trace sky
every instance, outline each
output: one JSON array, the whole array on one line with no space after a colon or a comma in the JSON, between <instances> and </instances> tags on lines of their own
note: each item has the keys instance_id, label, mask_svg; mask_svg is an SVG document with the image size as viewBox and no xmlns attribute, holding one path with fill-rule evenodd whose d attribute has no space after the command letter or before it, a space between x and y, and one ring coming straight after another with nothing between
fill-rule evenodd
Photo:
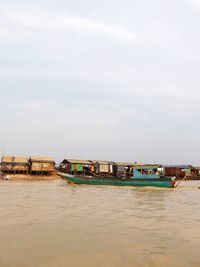
<instances>
[{"instance_id":1,"label":"sky","mask_svg":"<svg viewBox=\"0 0 200 267\"><path fill-rule=\"evenodd\" d=\"M140 163L184 164L200 165L200 125L199 121L200 105L200 0L100 0L56 0L0 0L0 155L39 156L53 156L58 163L65 158L69 158L123 161L136 161Z\"/></svg>"}]
</instances>

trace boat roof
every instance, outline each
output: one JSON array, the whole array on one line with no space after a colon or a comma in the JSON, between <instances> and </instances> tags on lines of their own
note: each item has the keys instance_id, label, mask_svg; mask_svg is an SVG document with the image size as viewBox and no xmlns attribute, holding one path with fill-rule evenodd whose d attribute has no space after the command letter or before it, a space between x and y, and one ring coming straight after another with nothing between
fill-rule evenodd
<instances>
[{"instance_id":1,"label":"boat roof","mask_svg":"<svg viewBox=\"0 0 200 267\"><path fill-rule=\"evenodd\" d=\"M162 165L135 165L134 168L137 169L156 169L162 167Z\"/></svg>"},{"instance_id":2,"label":"boat roof","mask_svg":"<svg viewBox=\"0 0 200 267\"><path fill-rule=\"evenodd\" d=\"M65 159L61 162L63 163L70 162L68 163L77 164L81 164L90 165L93 163L89 160L85 160L75 159Z\"/></svg>"}]
</instances>

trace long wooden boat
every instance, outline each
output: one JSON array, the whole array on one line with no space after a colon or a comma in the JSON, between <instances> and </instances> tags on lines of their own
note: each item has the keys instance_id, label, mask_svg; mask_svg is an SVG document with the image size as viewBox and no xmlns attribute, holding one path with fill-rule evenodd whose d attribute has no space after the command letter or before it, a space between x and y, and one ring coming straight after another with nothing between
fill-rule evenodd
<instances>
[{"instance_id":1,"label":"long wooden boat","mask_svg":"<svg viewBox=\"0 0 200 267\"><path fill-rule=\"evenodd\" d=\"M78 184L99 185L103 185L122 186L127 186L138 187L151 186L156 187L171 188L175 187L175 181L172 179L168 177L160 176L156 174L141 174L140 169L136 168L134 170L134 176L130 178L105 177L101 176L89 176L73 175L64 173L60 174L61 177L69 183Z\"/></svg>"}]
</instances>

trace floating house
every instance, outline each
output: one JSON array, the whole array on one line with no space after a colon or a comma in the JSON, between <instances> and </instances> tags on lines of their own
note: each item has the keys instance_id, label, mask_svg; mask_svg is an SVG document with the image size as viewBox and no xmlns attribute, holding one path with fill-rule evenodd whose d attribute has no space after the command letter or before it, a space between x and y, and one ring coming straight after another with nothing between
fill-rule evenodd
<instances>
[{"instance_id":1,"label":"floating house","mask_svg":"<svg viewBox=\"0 0 200 267\"><path fill-rule=\"evenodd\" d=\"M72 174L90 174L91 171L94 171L94 168L91 166L94 166L94 164L93 162L89 160L71 159L65 159L61 162L60 166L60 170L67 173Z\"/></svg>"},{"instance_id":2,"label":"floating house","mask_svg":"<svg viewBox=\"0 0 200 267\"><path fill-rule=\"evenodd\" d=\"M94 164L95 168L95 172L99 175L113 175L113 170L114 162L106 161L98 161Z\"/></svg>"},{"instance_id":3,"label":"floating house","mask_svg":"<svg viewBox=\"0 0 200 267\"><path fill-rule=\"evenodd\" d=\"M38 174L43 175L52 174L54 172L55 168L55 162L53 158L51 157L30 157L29 161L30 167L30 173L33 174Z\"/></svg>"},{"instance_id":4,"label":"floating house","mask_svg":"<svg viewBox=\"0 0 200 267\"><path fill-rule=\"evenodd\" d=\"M27 174L29 169L29 163L28 158L24 157L8 156L3 156L1 160L1 168L2 172L6 173L10 173L17 174L15 173L22 174Z\"/></svg>"},{"instance_id":5,"label":"floating house","mask_svg":"<svg viewBox=\"0 0 200 267\"><path fill-rule=\"evenodd\" d=\"M199 169L196 167L194 167L190 165L191 167L190 168L185 170L185 175L187 179L199 179L200 175L199 177Z\"/></svg>"},{"instance_id":6,"label":"floating house","mask_svg":"<svg viewBox=\"0 0 200 267\"><path fill-rule=\"evenodd\" d=\"M198 169L190 165L165 165L164 168L164 172L166 176L175 176L177 178L191 178L195 177L199 175L199 173Z\"/></svg>"},{"instance_id":7,"label":"floating house","mask_svg":"<svg viewBox=\"0 0 200 267\"><path fill-rule=\"evenodd\" d=\"M199 176L200 178L200 167L195 167L195 168L197 171L197 176Z\"/></svg>"},{"instance_id":8,"label":"floating house","mask_svg":"<svg viewBox=\"0 0 200 267\"><path fill-rule=\"evenodd\" d=\"M90 170L91 174L95 174L94 173L96 174L96 163L99 161L95 160L90 160L90 161L92 164Z\"/></svg>"}]
</instances>

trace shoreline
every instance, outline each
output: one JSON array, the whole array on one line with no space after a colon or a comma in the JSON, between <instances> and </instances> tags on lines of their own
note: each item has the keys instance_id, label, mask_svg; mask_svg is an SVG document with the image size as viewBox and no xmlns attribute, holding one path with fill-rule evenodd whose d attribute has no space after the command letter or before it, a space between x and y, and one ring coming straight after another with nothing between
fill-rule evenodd
<instances>
[{"instance_id":1,"label":"shoreline","mask_svg":"<svg viewBox=\"0 0 200 267\"><path fill-rule=\"evenodd\" d=\"M5 178L0 179L3 181L16 180L27 180L31 181L40 180L57 180L61 178L56 174L58 173L55 173L51 175L38 175L22 174L7 174L6 173Z\"/></svg>"}]
</instances>

